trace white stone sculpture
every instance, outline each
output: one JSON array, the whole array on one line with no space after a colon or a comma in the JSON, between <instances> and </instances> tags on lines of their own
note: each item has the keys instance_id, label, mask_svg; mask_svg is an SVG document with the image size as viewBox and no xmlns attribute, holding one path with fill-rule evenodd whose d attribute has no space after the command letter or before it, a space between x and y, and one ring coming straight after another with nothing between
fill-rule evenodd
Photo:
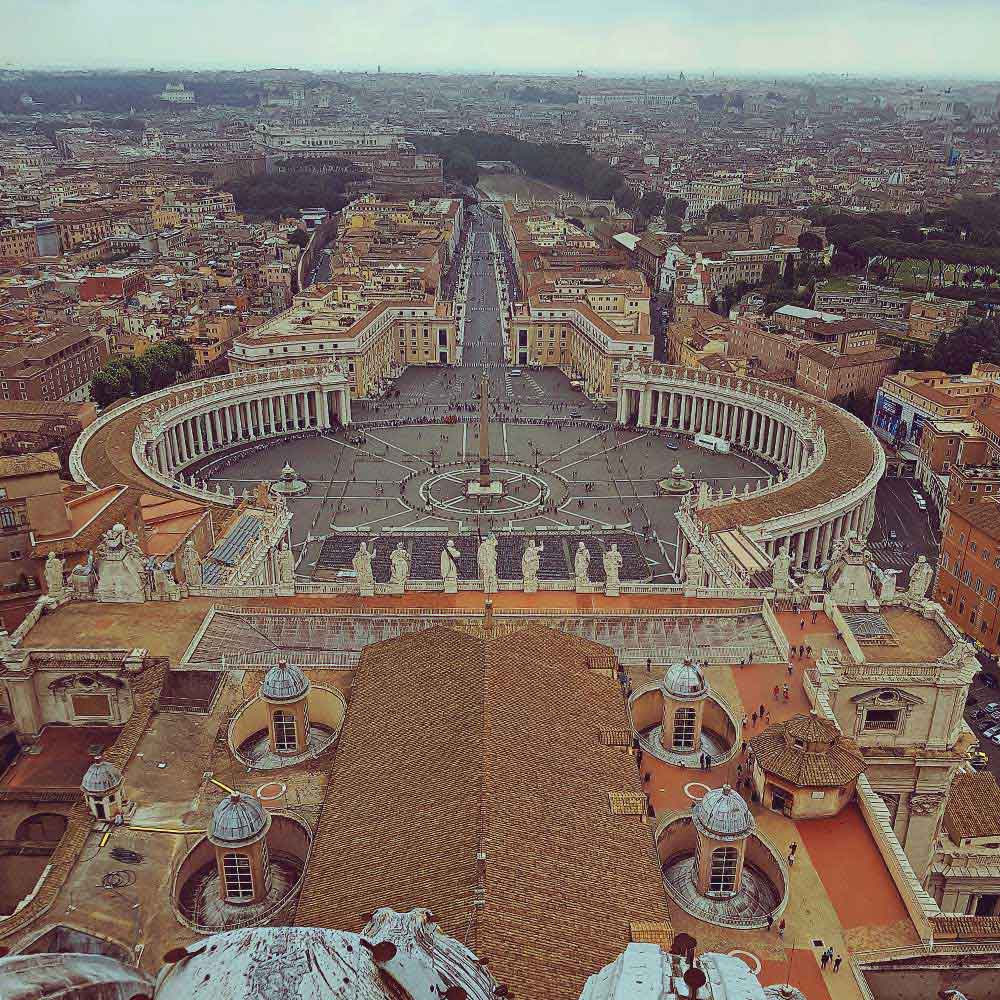
<instances>
[{"instance_id":1,"label":"white stone sculpture","mask_svg":"<svg viewBox=\"0 0 1000 1000\"><path fill-rule=\"evenodd\" d=\"M585 544L581 541L578 545L574 558L575 587L578 593L586 593L590 592L589 569L591 559L591 555Z\"/></svg>"},{"instance_id":2,"label":"white stone sculpture","mask_svg":"<svg viewBox=\"0 0 1000 1000\"><path fill-rule=\"evenodd\" d=\"M94 569L94 557L92 552L88 552L87 561L74 567L70 573L68 579L69 586L73 593L74 597L89 597L93 591L95 578Z\"/></svg>"},{"instance_id":3,"label":"white stone sculpture","mask_svg":"<svg viewBox=\"0 0 1000 1000\"><path fill-rule=\"evenodd\" d=\"M376 549L369 550L366 543L362 541L352 560L352 566L355 572L360 596L374 596L374 582L373 561L377 555Z\"/></svg>"},{"instance_id":4,"label":"white stone sculpture","mask_svg":"<svg viewBox=\"0 0 1000 1000\"><path fill-rule=\"evenodd\" d=\"M774 558L772 564L772 579L775 590L782 592L790 590L790 570L792 562L787 543L783 543Z\"/></svg>"},{"instance_id":5,"label":"white stone sculpture","mask_svg":"<svg viewBox=\"0 0 1000 1000\"><path fill-rule=\"evenodd\" d=\"M65 589L65 585L63 573L64 569L64 561L51 551L47 557L44 569L47 593L57 598L62 595Z\"/></svg>"},{"instance_id":6,"label":"white stone sculpture","mask_svg":"<svg viewBox=\"0 0 1000 1000\"><path fill-rule=\"evenodd\" d=\"M498 591L497 561L497 538L492 532L480 542L477 552L477 565L484 592L490 594Z\"/></svg>"},{"instance_id":7,"label":"white stone sculpture","mask_svg":"<svg viewBox=\"0 0 1000 1000\"><path fill-rule=\"evenodd\" d=\"M279 584L286 586L294 586L295 572L295 557L286 540L282 540L276 554L276 573Z\"/></svg>"},{"instance_id":8,"label":"white stone sculpture","mask_svg":"<svg viewBox=\"0 0 1000 1000\"><path fill-rule=\"evenodd\" d=\"M444 592L451 594L457 593L458 571L458 561L460 557L460 552L452 539L448 539L446 545L442 550L440 560L440 574L444 584Z\"/></svg>"},{"instance_id":9,"label":"white stone sculpture","mask_svg":"<svg viewBox=\"0 0 1000 1000\"><path fill-rule=\"evenodd\" d=\"M402 595L405 591L405 587L411 571L411 558L402 541L398 542L390 557L390 566L389 593L396 595Z\"/></svg>"},{"instance_id":10,"label":"white stone sculpture","mask_svg":"<svg viewBox=\"0 0 1000 1000\"><path fill-rule=\"evenodd\" d=\"M540 555L544 548L543 544L536 544L533 540L529 540L522 556L522 569L523 587L525 593L536 593L538 588L538 575L540 563Z\"/></svg>"},{"instance_id":11,"label":"white stone sculpture","mask_svg":"<svg viewBox=\"0 0 1000 1000\"><path fill-rule=\"evenodd\" d=\"M700 552L696 549L691 549L685 557L683 562L684 582L686 589L701 587L704 581L704 566Z\"/></svg>"},{"instance_id":12,"label":"white stone sculpture","mask_svg":"<svg viewBox=\"0 0 1000 1000\"><path fill-rule=\"evenodd\" d=\"M924 555L920 555L909 572L907 596L914 600L921 600L925 598L933 578L933 569Z\"/></svg>"},{"instance_id":13,"label":"white stone sculpture","mask_svg":"<svg viewBox=\"0 0 1000 1000\"><path fill-rule=\"evenodd\" d=\"M610 548L603 553L603 564L606 578L605 585L605 595L610 596L620 596L620 570L623 564L623 558L617 547L617 543L612 543Z\"/></svg>"},{"instance_id":14,"label":"white stone sculpture","mask_svg":"<svg viewBox=\"0 0 1000 1000\"><path fill-rule=\"evenodd\" d=\"M892 601L896 596L896 579L899 572L895 570L885 570L881 572L880 582L879 599L880 603L887 603Z\"/></svg>"},{"instance_id":15,"label":"white stone sculpture","mask_svg":"<svg viewBox=\"0 0 1000 1000\"><path fill-rule=\"evenodd\" d=\"M203 579L202 559L190 538L185 543L181 552L180 562L183 575L183 582L189 587L201 587Z\"/></svg>"},{"instance_id":16,"label":"white stone sculpture","mask_svg":"<svg viewBox=\"0 0 1000 1000\"><path fill-rule=\"evenodd\" d=\"M104 533L96 551L97 583L95 594L100 602L142 603L145 599L144 576L144 560L136 535L120 523L116 523Z\"/></svg>"}]
</instances>

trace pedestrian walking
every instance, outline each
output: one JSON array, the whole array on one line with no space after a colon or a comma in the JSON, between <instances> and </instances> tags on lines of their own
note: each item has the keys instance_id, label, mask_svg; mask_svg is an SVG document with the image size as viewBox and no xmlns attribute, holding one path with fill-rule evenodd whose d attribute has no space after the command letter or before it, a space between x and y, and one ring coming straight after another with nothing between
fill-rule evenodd
<instances>
[{"instance_id":1,"label":"pedestrian walking","mask_svg":"<svg viewBox=\"0 0 1000 1000\"><path fill-rule=\"evenodd\" d=\"M773 696L775 701L779 700L780 689L779 685L775 684L773 688Z\"/></svg>"},{"instance_id":2,"label":"pedestrian walking","mask_svg":"<svg viewBox=\"0 0 1000 1000\"><path fill-rule=\"evenodd\" d=\"M805 624L805 619L801 617L800 622L800 630L804 630Z\"/></svg>"},{"instance_id":3,"label":"pedestrian walking","mask_svg":"<svg viewBox=\"0 0 1000 1000\"><path fill-rule=\"evenodd\" d=\"M794 857L797 851L797 842L792 841L789 845L789 855Z\"/></svg>"},{"instance_id":4,"label":"pedestrian walking","mask_svg":"<svg viewBox=\"0 0 1000 1000\"><path fill-rule=\"evenodd\" d=\"M778 932L779 938L783 939L786 926L786 922L784 918L782 918L778 925Z\"/></svg>"},{"instance_id":5,"label":"pedestrian walking","mask_svg":"<svg viewBox=\"0 0 1000 1000\"><path fill-rule=\"evenodd\" d=\"M833 966L833 970L835 973L839 972L840 967L842 963L842 957L838 954L834 960Z\"/></svg>"},{"instance_id":6,"label":"pedestrian walking","mask_svg":"<svg viewBox=\"0 0 1000 1000\"><path fill-rule=\"evenodd\" d=\"M789 676L791 676L792 675L794 671L794 667L793 663L789 662L787 666L787 671Z\"/></svg>"},{"instance_id":7,"label":"pedestrian walking","mask_svg":"<svg viewBox=\"0 0 1000 1000\"><path fill-rule=\"evenodd\" d=\"M742 726L745 730L748 724L748 718L746 714L744 714L742 718Z\"/></svg>"},{"instance_id":8,"label":"pedestrian walking","mask_svg":"<svg viewBox=\"0 0 1000 1000\"><path fill-rule=\"evenodd\" d=\"M759 716L760 716L762 720L765 714L765 706L762 702L759 708Z\"/></svg>"},{"instance_id":9,"label":"pedestrian walking","mask_svg":"<svg viewBox=\"0 0 1000 1000\"><path fill-rule=\"evenodd\" d=\"M767 922L767 930L770 931L773 925L773 913L769 912Z\"/></svg>"},{"instance_id":10,"label":"pedestrian walking","mask_svg":"<svg viewBox=\"0 0 1000 1000\"><path fill-rule=\"evenodd\" d=\"M756 711L754 711L751 716L752 720L752 727L756 727L757 720L758 716Z\"/></svg>"},{"instance_id":11,"label":"pedestrian walking","mask_svg":"<svg viewBox=\"0 0 1000 1000\"><path fill-rule=\"evenodd\" d=\"M787 863L790 867L794 865L795 856L790 852L787 857Z\"/></svg>"},{"instance_id":12,"label":"pedestrian walking","mask_svg":"<svg viewBox=\"0 0 1000 1000\"><path fill-rule=\"evenodd\" d=\"M800 658L804 656L805 654L805 648L804 644L800 644L798 648L799 652L799 656Z\"/></svg>"},{"instance_id":13,"label":"pedestrian walking","mask_svg":"<svg viewBox=\"0 0 1000 1000\"><path fill-rule=\"evenodd\" d=\"M812 624L816 624L817 622L818 615L818 611L813 610L812 615Z\"/></svg>"},{"instance_id":14,"label":"pedestrian walking","mask_svg":"<svg viewBox=\"0 0 1000 1000\"><path fill-rule=\"evenodd\" d=\"M807 657L812 657L812 650L811 645L807 645L806 648L806 653Z\"/></svg>"},{"instance_id":15,"label":"pedestrian walking","mask_svg":"<svg viewBox=\"0 0 1000 1000\"><path fill-rule=\"evenodd\" d=\"M825 970L830 959L829 950L824 950L821 956L821 969Z\"/></svg>"},{"instance_id":16,"label":"pedestrian walking","mask_svg":"<svg viewBox=\"0 0 1000 1000\"><path fill-rule=\"evenodd\" d=\"M790 697L790 690L789 686L786 682L782 687L782 692L784 701L789 701Z\"/></svg>"}]
</instances>

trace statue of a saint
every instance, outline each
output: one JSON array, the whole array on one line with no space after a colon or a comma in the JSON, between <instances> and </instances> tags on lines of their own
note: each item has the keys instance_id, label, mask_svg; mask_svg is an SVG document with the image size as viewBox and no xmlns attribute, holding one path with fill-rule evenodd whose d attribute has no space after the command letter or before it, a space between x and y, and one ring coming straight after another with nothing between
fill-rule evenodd
<instances>
[{"instance_id":1,"label":"statue of a saint","mask_svg":"<svg viewBox=\"0 0 1000 1000\"><path fill-rule=\"evenodd\" d=\"M704 566L700 552L696 549L692 548L684 559L683 567L684 571L684 585L689 588L694 588L703 586L704 580Z\"/></svg>"},{"instance_id":2,"label":"statue of a saint","mask_svg":"<svg viewBox=\"0 0 1000 1000\"><path fill-rule=\"evenodd\" d=\"M63 593L65 586L63 573L64 563L62 559L56 556L55 552L50 551L45 562L44 573L47 593L58 598Z\"/></svg>"},{"instance_id":3,"label":"statue of a saint","mask_svg":"<svg viewBox=\"0 0 1000 1000\"><path fill-rule=\"evenodd\" d=\"M623 558L617 547L617 543L612 543L609 549L603 553L603 565L606 579L605 584L605 595L610 596L619 596L620 590L620 570L623 564Z\"/></svg>"},{"instance_id":4,"label":"statue of a saint","mask_svg":"<svg viewBox=\"0 0 1000 1000\"><path fill-rule=\"evenodd\" d=\"M537 592L538 584L538 574L540 563L540 555L544 548L543 544L536 544L533 540L529 540L522 555L522 574L524 591L528 593Z\"/></svg>"},{"instance_id":5,"label":"statue of a saint","mask_svg":"<svg viewBox=\"0 0 1000 1000\"><path fill-rule=\"evenodd\" d=\"M398 543L390 555L390 569L389 589L390 593L400 595L404 593L411 569L411 558L402 541Z\"/></svg>"},{"instance_id":6,"label":"statue of a saint","mask_svg":"<svg viewBox=\"0 0 1000 1000\"><path fill-rule=\"evenodd\" d=\"M287 541L282 540L276 554L276 572L278 583L286 586L290 585L294 585L295 573L295 559L293 551L288 546Z\"/></svg>"},{"instance_id":7,"label":"statue of a saint","mask_svg":"<svg viewBox=\"0 0 1000 1000\"><path fill-rule=\"evenodd\" d=\"M926 596L933 578L933 569L925 556L920 555L909 572L907 596L915 600L923 600Z\"/></svg>"},{"instance_id":8,"label":"statue of a saint","mask_svg":"<svg viewBox=\"0 0 1000 1000\"><path fill-rule=\"evenodd\" d=\"M497 538L492 532L480 542L477 552L477 565L485 593L495 593L498 589L497 562Z\"/></svg>"},{"instance_id":9,"label":"statue of a saint","mask_svg":"<svg viewBox=\"0 0 1000 1000\"><path fill-rule=\"evenodd\" d=\"M180 562L184 580L188 587L198 587L202 585L203 579L202 559L190 537L185 543L181 551Z\"/></svg>"},{"instance_id":10,"label":"statue of a saint","mask_svg":"<svg viewBox=\"0 0 1000 1000\"><path fill-rule=\"evenodd\" d=\"M440 572L444 585L444 592L449 593L457 593L458 569L458 561L460 557L460 552L452 539L448 539L446 545L442 550L440 558Z\"/></svg>"},{"instance_id":11,"label":"statue of a saint","mask_svg":"<svg viewBox=\"0 0 1000 1000\"><path fill-rule=\"evenodd\" d=\"M372 563L377 554L374 548L369 552L366 542L362 541L357 552L352 560L352 566L355 572L359 590L360 596L374 596L374 575Z\"/></svg>"},{"instance_id":12,"label":"statue of a saint","mask_svg":"<svg viewBox=\"0 0 1000 1000\"><path fill-rule=\"evenodd\" d=\"M582 541L580 541L574 556L574 568L576 591L589 592L590 583L589 578L589 569L591 558L590 552Z\"/></svg>"},{"instance_id":13,"label":"statue of a saint","mask_svg":"<svg viewBox=\"0 0 1000 1000\"><path fill-rule=\"evenodd\" d=\"M94 559L93 552L88 552L87 561L75 566L69 574L68 581L74 597L88 597L92 592L95 578L94 569Z\"/></svg>"},{"instance_id":14,"label":"statue of a saint","mask_svg":"<svg viewBox=\"0 0 1000 1000\"><path fill-rule=\"evenodd\" d=\"M775 590L784 592L790 589L790 571L792 562L787 543L783 543L774 558L772 564L772 579Z\"/></svg>"}]
</instances>

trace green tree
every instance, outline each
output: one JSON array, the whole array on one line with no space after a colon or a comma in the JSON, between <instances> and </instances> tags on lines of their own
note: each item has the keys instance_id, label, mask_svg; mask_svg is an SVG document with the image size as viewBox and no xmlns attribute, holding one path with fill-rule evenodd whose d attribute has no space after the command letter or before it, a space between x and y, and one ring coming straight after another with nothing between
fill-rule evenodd
<instances>
[{"instance_id":1,"label":"green tree","mask_svg":"<svg viewBox=\"0 0 1000 1000\"><path fill-rule=\"evenodd\" d=\"M1000 322L994 319L965 325L954 331L944 334L936 343L930 359L932 369L939 370L952 374L968 374L975 363L983 361L1000 365Z\"/></svg>"},{"instance_id":2,"label":"green tree","mask_svg":"<svg viewBox=\"0 0 1000 1000\"><path fill-rule=\"evenodd\" d=\"M310 237L304 230L296 228L289 236L289 242L298 247L303 248L309 243Z\"/></svg>"},{"instance_id":3,"label":"green tree","mask_svg":"<svg viewBox=\"0 0 1000 1000\"><path fill-rule=\"evenodd\" d=\"M788 288L792 288L795 283L795 263L792 255L788 254L785 259L785 263L783 273L783 283Z\"/></svg>"},{"instance_id":4,"label":"green tree","mask_svg":"<svg viewBox=\"0 0 1000 1000\"><path fill-rule=\"evenodd\" d=\"M732 213L722 204L716 204L708 210L706 217L709 223L731 221L733 217Z\"/></svg>"},{"instance_id":5,"label":"green tree","mask_svg":"<svg viewBox=\"0 0 1000 1000\"><path fill-rule=\"evenodd\" d=\"M687 211L688 203L684 198L676 196L671 196L665 200L662 210L665 216L684 220Z\"/></svg>"},{"instance_id":6,"label":"green tree","mask_svg":"<svg viewBox=\"0 0 1000 1000\"><path fill-rule=\"evenodd\" d=\"M639 202L638 210L644 217L649 218L659 215L663 209L665 202L664 196L660 192L651 190L644 193Z\"/></svg>"}]
</instances>

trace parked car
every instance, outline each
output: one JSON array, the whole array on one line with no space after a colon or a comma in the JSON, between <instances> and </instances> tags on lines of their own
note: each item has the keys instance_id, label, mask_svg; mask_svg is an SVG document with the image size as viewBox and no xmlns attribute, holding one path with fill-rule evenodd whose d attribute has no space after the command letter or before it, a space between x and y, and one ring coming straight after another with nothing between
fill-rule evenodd
<instances>
[{"instance_id":1,"label":"parked car","mask_svg":"<svg viewBox=\"0 0 1000 1000\"><path fill-rule=\"evenodd\" d=\"M670 450L679 450L679 445L676 440L668 440L666 443L666 448Z\"/></svg>"},{"instance_id":2,"label":"parked car","mask_svg":"<svg viewBox=\"0 0 1000 1000\"><path fill-rule=\"evenodd\" d=\"M520 368L515 368L510 370L509 374L512 376L521 376L522 372Z\"/></svg>"},{"instance_id":3,"label":"parked car","mask_svg":"<svg viewBox=\"0 0 1000 1000\"><path fill-rule=\"evenodd\" d=\"M982 736L987 739L991 739L998 733L1000 733L1000 725L994 724L994 725L984 730L983 731Z\"/></svg>"}]
</instances>

